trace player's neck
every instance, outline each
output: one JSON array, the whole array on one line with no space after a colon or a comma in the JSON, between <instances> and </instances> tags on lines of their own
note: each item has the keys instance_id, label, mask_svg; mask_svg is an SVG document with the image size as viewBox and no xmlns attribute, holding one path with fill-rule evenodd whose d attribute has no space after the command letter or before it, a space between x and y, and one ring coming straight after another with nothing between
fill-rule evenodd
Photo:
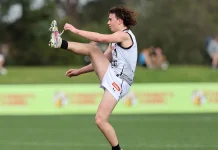
<instances>
[{"instance_id":1,"label":"player's neck","mask_svg":"<svg viewBox=\"0 0 218 150\"><path fill-rule=\"evenodd\" d=\"M119 28L119 31L123 31L129 29L125 26L123 26Z\"/></svg>"}]
</instances>

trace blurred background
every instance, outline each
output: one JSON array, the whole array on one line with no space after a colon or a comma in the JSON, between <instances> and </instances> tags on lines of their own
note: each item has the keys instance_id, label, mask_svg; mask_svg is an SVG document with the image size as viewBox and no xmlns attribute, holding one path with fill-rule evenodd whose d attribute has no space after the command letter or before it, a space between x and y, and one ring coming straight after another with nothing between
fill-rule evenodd
<instances>
[{"instance_id":1,"label":"blurred background","mask_svg":"<svg viewBox=\"0 0 218 150\"><path fill-rule=\"evenodd\" d=\"M0 144L1 150L53 150L60 149L64 150L75 149L81 150L88 149L107 149L108 145L94 124L94 115L103 93L99 86L99 82L94 72L71 78L65 77L65 73L68 69L81 67L90 63L89 57L76 55L69 52L49 47L50 33L49 28L52 20L57 20L60 33L62 31L65 23L69 23L80 29L106 34L110 33L107 23L108 19L108 11L112 6L125 5L137 11L137 24L132 30L138 41L138 59L135 77L135 82L127 96L122 99L114 111L111 121L117 131L124 149L146 150L144 149L159 150L213 150L218 149L217 139L218 135L218 67L218 0L212 0L0 0L0 133L5 136L0 136ZM62 36L66 40L85 43L91 42L69 32L65 32ZM97 44L103 52L108 45L101 43Z\"/></svg>"},{"instance_id":2,"label":"blurred background","mask_svg":"<svg viewBox=\"0 0 218 150\"><path fill-rule=\"evenodd\" d=\"M50 0L46 1L42 0L0 0L1 37L0 41L1 47L1 53L5 55L6 59L5 65L16 66L14 65L27 66L64 65L80 65L85 63L83 57L48 49L49 33L48 29L52 20L56 19L59 24L59 30L62 30L65 23L70 23L81 29L105 33L110 33L109 29L107 25L108 13L109 8L116 5L127 5L134 9L138 12L138 24L133 30L136 35L139 47L139 51L152 46L162 48L168 60L172 64L192 64L209 65L211 61L206 49L208 38L212 38L218 34L217 23L218 25L218 17L217 10L218 4L216 0L204 1L206 0L195 0L191 1L185 0L180 1L168 0L161 1L157 0L139 0L135 1L131 0L112 0L108 1L104 0ZM87 40L66 31L63 36L67 39L79 42L88 42Z\"/></svg>"}]
</instances>

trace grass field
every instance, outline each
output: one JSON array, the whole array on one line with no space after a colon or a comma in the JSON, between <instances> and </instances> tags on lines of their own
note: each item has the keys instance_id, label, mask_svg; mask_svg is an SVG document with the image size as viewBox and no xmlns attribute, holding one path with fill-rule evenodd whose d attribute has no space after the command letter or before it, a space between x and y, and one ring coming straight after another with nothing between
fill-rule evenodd
<instances>
[{"instance_id":1,"label":"grass field","mask_svg":"<svg viewBox=\"0 0 218 150\"><path fill-rule=\"evenodd\" d=\"M110 120L114 126L120 139L120 143L125 150L218 150L218 114L203 114L171 115L114 115ZM110 150L111 148L95 125L94 120L94 115L68 115L64 116L0 116L0 131L1 135L0 142L0 149L3 150Z\"/></svg>"},{"instance_id":2,"label":"grass field","mask_svg":"<svg viewBox=\"0 0 218 150\"><path fill-rule=\"evenodd\" d=\"M114 126L120 140L120 144L124 150L218 150L218 113L216 114L152 114L148 115L144 114L138 115L112 115L110 121ZM94 115L57 115L51 116L0 116L0 150L111 150L109 145L95 124ZM4 84L22 84L65 83L98 83L98 79L94 73L91 73L76 77L70 79L64 76L66 70L72 67L8 67L8 76L0 76L0 85L4 86ZM150 70L140 67L137 68L135 79L135 83L158 83L181 82L218 82L218 70L214 71L207 66L170 66L169 70L164 71L160 70Z\"/></svg>"},{"instance_id":3,"label":"grass field","mask_svg":"<svg viewBox=\"0 0 218 150\"><path fill-rule=\"evenodd\" d=\"M75 77L70 79L65 76L65 72L69 69L74 67L62 67L59 66L55 67L8 67L8 76L0 76L0 84L23 84L58 83L98 83L98 79L94 72ZM218 82L218 70L214 71L208 66L171 66L167 71L159 70L150 70L141 67L137 67L136 72L135 79L135 83L160 83L165 82L163 83L174 82Z\"/></svg>"}]
</instances>

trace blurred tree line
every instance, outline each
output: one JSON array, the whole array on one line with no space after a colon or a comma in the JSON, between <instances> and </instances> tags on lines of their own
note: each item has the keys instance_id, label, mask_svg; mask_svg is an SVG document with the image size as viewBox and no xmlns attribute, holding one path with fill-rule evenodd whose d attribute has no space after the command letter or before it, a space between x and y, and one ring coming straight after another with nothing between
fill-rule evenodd
<instances>
[{"instance_id":1,"label":"blurred tree line","mask_svg":"<svg viewBox=\"0 0 218 150\"><path fill-rule=\"evenodd\" d=\"M139 50L140 51L144 48L152 46L158 46L162 48L170 63L173 64L204 64L210 61L205 49L205 40L208 36L212 36L218 33L218 5L217 0L179 0L140 0L136 1L132 0L91 0L82 5L80 0L40 0L44 4L39 8L34 8L36 0L0 0L0 45L9 45L9 50L6 58L7 60L7 64L14 65L79 65L84 64L84 57L73 54L56 49L52 49L47 45L50 38L50 33L48 29L52 20L56 19L59 24L59 30L61 31L65 23L71 23L80 29L81 29L103 33L110 33L107 25L108 13L109 8L116 5L127 5L138 12L138 24L133 30L137 38ZM9 16L11 8L16 5L21 6L21 16L16 20L12 22L5 16ZM67 40L79 42L89 42L88 40L68 32L65 32L62 37Z\"/></svg>"}]
</instances>

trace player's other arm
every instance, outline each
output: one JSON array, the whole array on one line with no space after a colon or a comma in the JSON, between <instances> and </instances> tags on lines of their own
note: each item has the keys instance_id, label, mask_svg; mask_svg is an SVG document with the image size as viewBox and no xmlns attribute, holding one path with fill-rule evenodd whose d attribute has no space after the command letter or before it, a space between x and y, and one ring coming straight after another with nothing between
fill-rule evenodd
<instances>
[{"instance_id":1,"label":"player's other arm","mask_svg":"<svg viewBox=\"0 0 218 150\"><path fill-rule=\"evenodd\" d=\"M93 64L89 64L89 65L83 67L79 69L71 69L67 71L65 75L69 77L76 76L90 72L94 71L94 69L92 65ZM111 45L110 43L107 49L104 53L104 54L108 59L111 63L112 58L112 54L111 52L112 50Z\"/></svg>"}]
</instances>

